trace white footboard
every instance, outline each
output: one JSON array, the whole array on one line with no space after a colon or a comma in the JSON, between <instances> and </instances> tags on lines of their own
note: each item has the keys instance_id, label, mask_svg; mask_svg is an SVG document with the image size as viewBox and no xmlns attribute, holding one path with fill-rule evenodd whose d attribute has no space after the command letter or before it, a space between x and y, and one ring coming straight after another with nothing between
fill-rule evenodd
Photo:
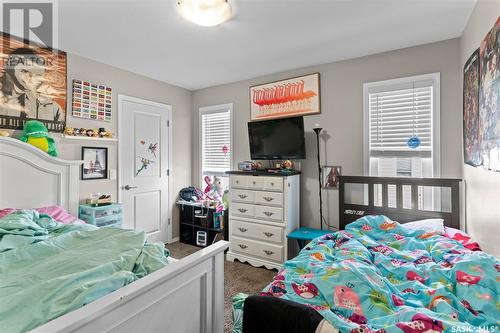
<instances>
[{"instance_id":1,"label":"white footboard","mask_svg":"<svg viewBox=\"0 0 500 333\"><path fill-rule=\"evenodd\" d=\"M222 333L224 325L224 250L228 248L228 242L220 241L214 244L153 273L79 309L51 321L31 331L36 333L45 332L133 332L212 333Z\"/></svg>"}]
</instances>

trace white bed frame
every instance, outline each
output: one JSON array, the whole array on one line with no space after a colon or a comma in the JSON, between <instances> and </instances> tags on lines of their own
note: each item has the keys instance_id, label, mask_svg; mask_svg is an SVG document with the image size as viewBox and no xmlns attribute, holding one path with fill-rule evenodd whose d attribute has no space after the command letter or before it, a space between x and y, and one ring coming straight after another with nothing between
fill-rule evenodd
<instances>
[{"instance_id":1,"label":"white bed frame","mask_svg":"<svg viewBox=\"0 0 500 333\"><path fill-rule=\"evenodd\" d=\"M224 322L224 250L228 248L228 242L220 241L212 245L146 276L81 308L64 315L36 328L31 332L159 332L188 333L192 332L217 333L223 332ZM0 207L29 208L54 205L62 206L73 214L77 213L79 197L79 172L82 161L67 161L51 157L37 148L15 139L0 137Z\"/></svg>"}]
</instances>

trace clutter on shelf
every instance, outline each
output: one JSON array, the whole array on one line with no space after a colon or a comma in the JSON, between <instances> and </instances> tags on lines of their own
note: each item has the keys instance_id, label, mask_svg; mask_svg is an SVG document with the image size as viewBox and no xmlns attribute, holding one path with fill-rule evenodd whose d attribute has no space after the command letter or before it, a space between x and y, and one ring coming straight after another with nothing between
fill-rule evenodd
<instances>
[{"instance_id":1,"label":"clutter on shelf","mask_svg":"<svg viewBox=\"0 0 500 333\"><path fill-rule=\"evenodd\" d=\"M92 138L113 138L113 134L109 131L104 128L94 129L76 128L70 127L66 127L64 131L64 135L69 136L94 137Z\"/></svg>"}]
</instances>

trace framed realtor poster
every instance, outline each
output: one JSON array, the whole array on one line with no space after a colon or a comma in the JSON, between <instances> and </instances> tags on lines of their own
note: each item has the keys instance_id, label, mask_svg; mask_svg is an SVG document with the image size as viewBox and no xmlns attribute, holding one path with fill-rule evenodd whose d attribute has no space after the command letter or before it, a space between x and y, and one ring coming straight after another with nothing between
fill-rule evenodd
<instances>
[{"instance_id":1,"label":"framed realtor poster","mask_svg":"<svg viewBox=\"0 0 500 333\"><path fill-rule=\"evenodd\" d=\"M67 81L66 77L67 63L67 57L65 52L42 47L28 41L0 32L0 56L2 60L0 64L0 128L22 130L26 121L37 120L41 122L52 132L62 132L66 125L66 109Z\"/></svg>"},{"instance_id":2,"label":"framed realtor poster","mask_svg":"<svg viewBox=\"0 0 500 333\"><path fill-rule=\"evenodd\" d=\"M307 75L287 79L250 87L250 99L251 121L310 115L320 113L320 85L319 72Z\"/></svg>"}]
</instances>

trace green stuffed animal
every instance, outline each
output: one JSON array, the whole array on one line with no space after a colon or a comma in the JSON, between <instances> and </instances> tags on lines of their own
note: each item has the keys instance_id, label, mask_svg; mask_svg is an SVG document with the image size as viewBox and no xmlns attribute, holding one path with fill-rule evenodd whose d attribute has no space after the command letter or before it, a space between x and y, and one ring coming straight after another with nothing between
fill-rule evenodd
<instances>
[{"instance_id":1,"label":"green stuffed animal","mask_svg":"<svg viewBox=\"0 0 500 333\"><path fill-rule=\"evenodd\" d=\"M23 131L23 134L20 139L22 141L32 145L46 152L50 155L55 157L58 155L55 143L53 138L49 136L48 130L42 122L34 120L30 120L25 123Z\"/></svg>"}]
</instances>

